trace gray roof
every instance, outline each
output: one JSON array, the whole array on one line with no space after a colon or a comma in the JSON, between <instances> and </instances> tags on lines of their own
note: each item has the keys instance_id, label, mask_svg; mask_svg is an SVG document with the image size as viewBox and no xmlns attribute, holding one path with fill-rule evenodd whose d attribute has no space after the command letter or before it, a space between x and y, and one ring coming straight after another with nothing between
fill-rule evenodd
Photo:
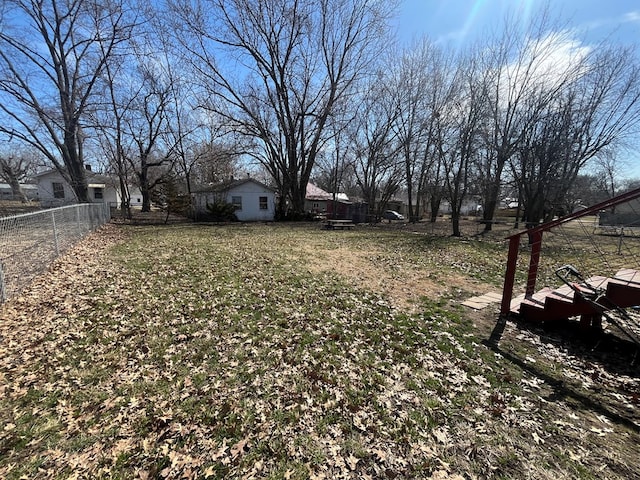
<instances>
[{"instance_id":1,"label":"gray roof","mask_svg":"<svg viewBox=\"0 0 640 480\"><path fill-rule=\"evenodd\" d=\"M38 186L35 184L20 183L20 187L24 190L37 190ZM10 184L6 183L0 183L0 189L11 189L11 188Z\"/></svg>"},{"instance_id":2,"label":"gray roof","mask_svg":"<svg viewBox=\"0 0 640 480\"><path fill-rule=\"evenodd\" d=\"M250 182L258 185L273 192L276 190L252 178L245 178L240 180L233 180L217 184L207 186L196 189L191 193L220 193L225 192L244 184Z\"/></svg>"}]
</instances>

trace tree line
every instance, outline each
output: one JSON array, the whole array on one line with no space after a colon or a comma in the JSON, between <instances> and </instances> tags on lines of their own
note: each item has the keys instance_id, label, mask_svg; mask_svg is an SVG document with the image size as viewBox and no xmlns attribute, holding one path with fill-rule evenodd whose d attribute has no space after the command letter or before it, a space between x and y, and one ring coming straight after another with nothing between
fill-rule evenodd
<instances>
[{"instance_id":1,"label":"tree line","mask_svg":"<svg viewBox=\"0 0 640 480\"><path fill-rule=\"evenodd\" d=\"M164 4L131 0L5 0L0 13L0 157L4 179L26 174L25 157L40 157L64 174L80 202L89 201L85 163L98 161L104 170L118 176L126 210L128 186L136 185L142 193L144 210L150 209L153 192L180 184L187 194L197 187L227 179L249 161L260 166L264 178L279 192L278 217L295 218L303 213L306 185L313 178L335 192L348 188L380 213L390 199L401 192L407 196L409 218L415 220L428 210L433 222L444 199L451 206L453 235L460 235L459 223L464 200L471 195L480 199L485 230L489 230L501 196L516 197L523 223L534 224L568 209L567 195L597 166L611 194L619 187L615 160L620 153L634 148L640 122L640 69L636 49L606 42L591 46L581 42L574 32L542 10L526 25L515 16L506 17L500 27L474 44L457 50L425 38L401 46L391 30L398 3L381 0L169 0Z\"/></svg>"}]
</instances>

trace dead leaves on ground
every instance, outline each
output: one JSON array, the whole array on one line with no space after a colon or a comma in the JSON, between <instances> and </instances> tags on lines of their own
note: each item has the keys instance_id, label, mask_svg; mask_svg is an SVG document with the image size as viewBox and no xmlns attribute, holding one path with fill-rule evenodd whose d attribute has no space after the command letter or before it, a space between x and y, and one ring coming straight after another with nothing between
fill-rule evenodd
<instances>
[{"instance_id":1,"label":"dead leaves on ground","mask_svg":"<svg viewBox=\"0 0 640 480\"><path fill-rule=\"evenodd\" d=\"M548 388L539 378L511 369L475 340L469 325L442 305L426 304L420 314L407 314L392 307L375 292L354 288L328 274L312 275L289 255L295 244L287 231L265 227L214 228L187 226L159 228L118 228L110 225L80 244L53 266L51 272L23 296L3 306L0 322L0 475L7 477L132 478L421 478L448 479L536 475L547 470L569 477L580 464L594 461L588 445L564 446L561 439L620 434L618 425L592 423L589 428L577 417L548 418L551 404L540 391ZM615 477L616 470L608 467L601 475ZM296 232L312 241L316 232Z\"/></svg>"}]
</instances>

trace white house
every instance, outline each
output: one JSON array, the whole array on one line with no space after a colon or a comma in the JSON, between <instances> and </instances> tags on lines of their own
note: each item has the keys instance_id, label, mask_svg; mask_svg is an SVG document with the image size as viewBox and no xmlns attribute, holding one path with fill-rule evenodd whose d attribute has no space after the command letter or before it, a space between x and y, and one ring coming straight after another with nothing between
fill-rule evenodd
<instances>
[{"instance_id":1,"label":"white house","mask_svg":"<svg viewBox=\"0 0 640 480\"><path fill-rule=\"evenodd\" d=\"M21 183L20 186L22 191L28 200L38 200L38 190L37 185ZM12 189L10 185L6 183L0 183L0 200L19 200L14 197Z\"/></svg>"},{"instance_id":2,"label":"white house","mask_svg":"<svg viewBox=\"0 0 640 480\"><path fill-rule=\"evenodd\" d=\"M196 218L206 218L208 213L207 204L224 203L235 205L235 214L239 221L273 221L275 216L275 190L251 178L246 178L208 187L198 191L192 192L192 205Z\"/></svg>"},{"instance_id":3,"label":"white house","mask_svg":"<svg viewBox=\"0 0 640 480\"><path fill-rule=\"evenodd\" d=\"M36 175L38 192L38 196L43 207L55 207L77 203L77 199L75 193L64 177L55 168ZM87 169L86 175L88 186L89 201L93 203L105 203L116 208L120 206L121 198L118 179L113 177L95 173ZM142 205L142 197L137 188L130 187L131 205L133 207Z\"/></svg>"}]
</instances>

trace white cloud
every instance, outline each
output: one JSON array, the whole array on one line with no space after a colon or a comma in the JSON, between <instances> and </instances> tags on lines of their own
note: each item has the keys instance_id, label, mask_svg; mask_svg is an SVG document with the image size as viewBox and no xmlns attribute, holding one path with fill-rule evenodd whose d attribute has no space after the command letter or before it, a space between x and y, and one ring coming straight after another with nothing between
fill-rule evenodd
<instances>
[{"instance_id":1,"label":"white cloud","mask_svg":"<svg viewBox=\"0 0 640 480\"><path fill-rule=\"evenodd\" d=\"M625 23L627 22L631 23L640 22L640 11L632 11L627 13L623 16L623 20Z\"/></svg>"}]
</instances>

